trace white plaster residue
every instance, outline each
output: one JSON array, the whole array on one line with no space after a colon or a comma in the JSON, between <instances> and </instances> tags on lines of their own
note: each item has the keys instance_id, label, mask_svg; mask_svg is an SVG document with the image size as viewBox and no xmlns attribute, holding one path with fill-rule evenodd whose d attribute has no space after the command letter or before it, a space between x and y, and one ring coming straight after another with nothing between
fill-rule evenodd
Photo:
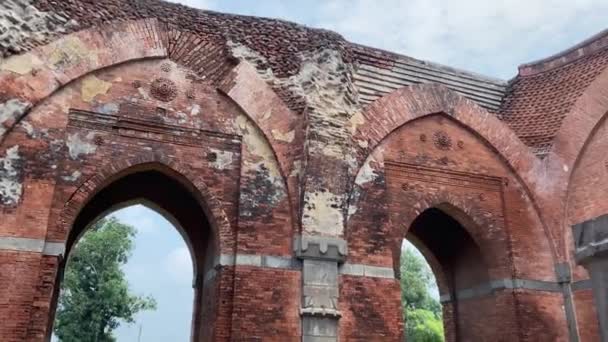
<instances>
[{"instance_id":1,"label":"white plaster residue","mask_svg":"<svg viewBox=\"0 0 608 342\"><path fill-rule=\"evenodd\" d=\"M305 196L305 203L308 208L302 218L303 227L307 227L308 231L337 236L341 235L343 230L343 215L340 207L344 200L343 196L333 194L327 191L323 192L307 193Z\"/></svg>"},{"instance_id":2,"label":"white plaster residue","mask_svg":"<svg viewBox=\"0 0 608 342\"><path fill-rule=\"evenodd\" d=\"M26 133L29 137L36 138L36 133L33 127L30 122L24 121L22 123L22 127L25 129Z\"/></svg>"},{"instance_id":3,"label":"white plaster residue","mask_svg":"<svg viewBox=\"0 0 608 342\"><path fill-rule=\"evenodd\" d=\"M356 91L349 87L353 83L349 76L353 74L352 66L344 61L339 51L331 49L321 49L316 51L300 54L301 65L298 74L285 78L279 78L275 76L270 68L262 70L256 68L262 79L273 85L280 86L305 99L310 106L315 109L310 114L310 120L317 135L326 136L332 135L347 139L346 133L353 130L365 121L360 111ZM237 58L245 60L251 63L255 66L268 65L266 58L257 52L244 45L230 41L228 45L231 49L232 54Z\"/></svg>"},{"instance_id":4,"label":"white plaster residue","mask_svg":"<svg viewBox=\"0 0 608 342\"><path fill-rule=\"evenodd\" d=\"M360 186L373 181L378 177L376 170L378 168L382 169L384 167L383 154L382 156L383 149L379 148L369 155L359 171L356 178L355 183Z\"/></svg>"},{"instance_id":5,"label":"white plaster residue","mask_svg":"<svg viewBox=\"0 0 608 342\"><path fill-rule=\"evenodd\" d=\"M21 158L19 154L19 146L16 145L6 150L6 156L0 159L0 201L6 205L14 205L18 202L22 194L23 187L20 181L20 176L19 163Z\"/></svg>"},{"instance_id":6,"label":"white plaster residue","mask_svg":"<svg viewBox=\"0 0 608 342\"><path fill-rule=\"evenodd\" d=\"M27 109L31 104L28 102L24 102L18 99L11 99L3 103L0 103L0 137L3 136L6 131L6 129L3 124L10 120L17 120Z\"/></svg>"},{"instance_id":7,"label":"white plaster residue","mask_svg":"<svg viewBox=\"0 0 608 342\"><path fill-rule=\"evenodd\" d=\"M358 211L358 209L357 205L350 205L348 210L347 219L347 223L353 215Z\"/></svg>"},{"instance_id":8,"label":"white plaster residue","mask_svg":"<svg viewBox=\"0 0 608 342\"><path fill-rule=\"evenodd\" d=\"M351 117L349 121L351 125L350 127L351 131L351 134L354 134L359 126L364 124L365 123L365 119L363 115L360 111L356 111Z\"/></svg>"},{"instance_id":9,"label":"white plaster residue","mask_svg":"<svg viewBox=\"0 0 608 342\"><path fill-rule=\"evenodd\" d=\"M91 132L85 136L81 138L80 133L74 133L69 135L66 144L69 150L70 159L77 160L80 155L84 155L91 154L95 152L97 147L92 141L95 136L95 133Z\"/></svg>"},{"instance_id":10,"label":"white plaster residue","mask_svg":"<svg viewBox=\"0 0 608 342\"><path fill-rule=\"evenodd\" d=\"M286 133L283 133L278 130L274 129L276 130L272 130L272 134L274 138L274 139L288 143L290 143L294 140L295 136L295 132L296 131L292 130Z\"/></svg>"},{"instance_id":11,"label":"white plaster residue","mask_svg":"<svg viewBox=\"0 0 608 342\"><path fill-rule=\"evenodd\" d=\"M21 75L31 72L34 68L42 66L43 62L36 56L33 54L29 53L24 55L10 57L0 64L0 70L4 70L12 72Z\"/></svg>"},{"instance_id":12,"label":"white plaster residue","mask_svg":"<svg viewBox=\"0 0 608 342\"><path fill-rule=\"evenodd\" d=\"M264 121L269 120L267 119L271 118L272 114L272 110L270 109L262 115L261 120Z\"/></svg>"},{"instance_id":13,"label":"white plaster residue","mask_svg":"<svg viewBox=\"0 0 608 342\"><path fill-rule=\"evenodd\" d=\"M299 177L301 173L302 169L302 162L298 160L299 161L294 161L293 165L293 169L291 170L290 177Z\"/></svg>"},{"instance_id":14,"label":"white plaster residue","mask_svg":"<svg viewBox=\"0 0 608 342\"><path fill-rule=\"evenodd\" d=\"M367 148L369 145L368 141L366 140L356 140L357 143L359 147L363 148Z\"/></svg>"},{"instance_id":15,"label":"white plaster residue","mask_svg":"<svg viewBox=\"0 0 608 342\"><path fill-rule=\"evenodd\" d=\"M98 106L93 109L97 112L99 112L105 114L114 114L118 113L119 109L119 108L118 104L110 102L111 103L105 103L102 105Z\"/></svg>"},{"instance_id":16,"label":"white plaster residue","mask_svg":"<svg viewBox=\"0 0 608 342\"><path fill-rule=\"evenodd\" d=\"M211 148L210 151L216 154L216 159L212 162L210 164L212 167L218 170L222 170L231 169L233 158L234 153L229 151L224 151L216 149Z\"/></svg>"},{"instance_id":17,"label":"white plaster residue","mask_svg":"<svg viewBox=\"0 0 608 342\"><path fill-rule=\"evenodd\" d=\"M69 182L73 182L79 179L81 175L82 175L80 171L76 170L72 173L72 174L67 176L63 176L62 179Z\"/></svg>"},{"instance_id":18,"label":"white plaster residue","mask_svg":"<svg viewBox=\"0 0 608 342\"><path fill-rule=\"evenodd\" d=\"M178 120L177 120L179 124L184 124L188 122L188 115L186 113L179 111L178 110L177 115Z\"/></svg>"},{"instance_id":19,"label":"white plaster residue","mask_svg":"<svg viewBox=\"0 0 608 342\"><path fill-rule=\"evenodd\" d=\"M138 93L140 94L143 99L147 100L151 99L150 98L148 94L144 89L143 87L139 87L138 89Z\"/></svg>"},{"instance_id":20,"label":"white plaster residue","mask_svg":"<svg viewBox=\"0 0 608 342\"><path fill-rule=\"evenodd\" d=\"M194 104L192 107L190 114L193 116L195 116L199 114L200 112L200 106L198 104Z\"/></svg>"}]
</instances>

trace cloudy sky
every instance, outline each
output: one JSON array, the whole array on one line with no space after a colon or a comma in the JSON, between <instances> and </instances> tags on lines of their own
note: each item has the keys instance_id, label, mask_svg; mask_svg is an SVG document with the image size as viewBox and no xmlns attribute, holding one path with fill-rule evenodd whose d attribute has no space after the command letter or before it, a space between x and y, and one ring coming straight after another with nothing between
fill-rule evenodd
<instances>
[{"instance_id":1,"label":"cloudy sky","mask_svg":"<svg viewBox=\"0 0 608 342\"><path fill-rule=\"evenodd\" d=\"M604 0L400 0L309 0L305 1L257 0L174 0L191 6L225 12L280 18L315 27L327 28L338 32L351 41L398 52L417 58L428 60L504 79L513 78L519 64L548 56L572 45L606 28L605 14L608 9L608 1ZM133 291L139 294L154 296L158 303L158 311L140 314L137 323L121 327L118 332L119 342L136 341L141 326L141 341L151 342L164 341L185 342L189 339L192 302L192 277L190 257L182 238L169 223L156 213L140 205L114 213L124 222L134 225L139 231L136 242L136 248L126 270Z\"/></svg>"}]
</instances>

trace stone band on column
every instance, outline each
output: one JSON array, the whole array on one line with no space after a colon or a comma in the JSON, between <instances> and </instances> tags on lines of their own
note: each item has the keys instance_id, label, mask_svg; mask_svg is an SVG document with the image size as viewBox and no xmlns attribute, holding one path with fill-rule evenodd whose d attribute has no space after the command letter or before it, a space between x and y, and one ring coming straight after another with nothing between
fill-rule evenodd
<instances>
[{"instance_id":1,"label":"stone band on column","mask_svg":"<svg viewBox=\"0 0 608 342\"><path fill-rule=\"evenodd\" d=\"M315 236L296 236L294 240L294 251L297 257L301 259L312 259L333 261L341 263L345 261L347 254L347 244L345 240L338 238Z\"/></svg>"},{"instance_id":2,"label":"stone band on column","mask_svg":"<svg viewBox=\"0 0 608 342\"><path fill-rule=\"evenodd\" d=\"M347 246L346 241L336 238L313 236L297 236L294 241L294 251L297 258L302 259L302 303L300 311L302 318L302 342L332 342L337 341L338 321L341 315L338 307L339 291L339 275L338 266L345 261L347 253Z\"/></svg>"}]
</instances>

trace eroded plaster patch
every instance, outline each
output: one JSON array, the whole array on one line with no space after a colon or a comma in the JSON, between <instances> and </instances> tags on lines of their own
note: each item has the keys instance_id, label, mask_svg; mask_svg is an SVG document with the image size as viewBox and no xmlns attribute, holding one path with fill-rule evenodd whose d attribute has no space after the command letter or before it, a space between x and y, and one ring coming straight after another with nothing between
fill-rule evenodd
<instances>
[{"instance_id":1,"label":"eroded plaster patch","mask_svg":"<svg viewBox=\"0 0 608 342\"><path fill-rule=\"evenodd\" d=\"M211 167L212 167L218 170L224 170L231 169L234 153L229 151L225 151L212 148L211 147L210 151L216 154L216 158L214 161L210 163Z\"/></svg>"},{"instance_id":2,"label":"eroded plaster patch","mask_svg":"<svg viewBox=\"0 0 608 342\"><path fill-rule=\"evenodd\" d=\"M369 155L364 163L361 167L356 177L349 201L347 216L347 222L358 210L360 198L366 187L371 183L377 180L382 174L384 167L384 161L383 157L384 147L378 147Z\"/></svg>"},{"instance_id":3,"label":"eroded plaster patch","mask_svg":"<svg viewBox=\"0 0 608 342\"><path fill-rule=\"evenodd\" d=\"M81 175L82 175L80 171L76 170L70 174L72 175L62 176L62 179L69 182L73 182L79 179Z\"/></svg>"},{"instance_id":4,"label":"eroded plaster patch","mask_svg":"<svg viewBox=\"0 0 608 342\"><path fill-rule=\"evenodd\" d=\"M374 181L378 176L377 169L383 169L383 159L380 148L373 152L375 153L370 154L360 169L355 181L355 184L361 186L367 183Z\"/></svg>"},{"instance_id":5,"label":"eroded plaster patch","mask_svg":"<svg viewBox=\"0 0 608 342\"><path fill-rule=\"evenodd\" d=\"M362 113L361 111L356 111L352 116L349 121L350 122L350 126L351 134L354 134L359 126L364 124L365 122L365 118Z\"/></svg>"},{"instance_id":6,"label":"eroded plaster patch","mask_svg":"<svg viewBox=\"0 0 608 342\"><path fill-rule=\"evenodd\" d=\"M21 158L19 154L19 146L16 145L6 150L6 156L0 159L0 200L3 205L14 205L18 203L23 191L23 186L20 181L21 171L20 169L21 165Z\"/></svg>"},{"instance_id":7,"label":"eroded plaster patch","mask_svg":"<svg viewBox=\"0 0 608 342\"><path fill-rule=\"evenodd\" d=\"M77 36L67 36L63 39L56 42L55 48L49 55L49 62L54 68L59 69L81 64L96 65L98 61L98 56L96 51L91 51L84 42L80 40Z\"/></svg>"},{"instance_id":8,"label":"eroded plaster patch","mask_svg":"<svg viewBox=\"0 0 608 342\"><path fill-rule=\"evenodd\" d=\"M343 213L340 207L344 201L344 195L336 195L327 191L323 192L309 192L305 194L305 205L307 210L302 217L302 222L303 226L308 227L308 232L315 232L327 235L338 236L342 234L343 230Z\"/></svg>"},{"instance_id":9,"label":"eroded plaster patch","mask_svg":"<svg viewBox=\"0 0 608 342\"><path fill-rule=\"evenodd\" d=\"M106 94L113 84L102 80L93 75L89 75L82 80L81 87L81 96L82 100L86 102L90 102L98 95Z\"/></svg>"},{"instance_id":10,"label":"eroded plaster patch","mask_svg":"<svg viewBox=\"0 0 608 342\"><path fill-rule=\"evenodd\" d=\"M296 131L292 130L286 133L284 133L276 129L271 132L273 136L276 140L288 143L290 143L294 140L295 136L295 132Z\"/></svg>"},{"instance_id":11,"label":"eroded plaster patch","mask_svg":"<svg viewBox=\"0 0 608 342\"><path fill-rule=\"evenodd\" d=\"M331 176L336 178L345 177L357 171L356 151L366 142L352 142L352 132L365 121L362 115L357 92L353 79L354 66L343 58L341 51L328 47L299 54L300 68L297 74L285 78L277 77L269 67L263 67L271 64L259 53L242 44L229 41L228 45L234 57L250 62L255 66L261 78L274 87L288 90L295 96L303 99L307 105L307 129L306 151L311 156L315 156L310 160L327 160L328 163L337 164L335 169L344 173ZM317 231L324 234L341 233L343 229L342 225L346 207L347 189L339 182L333 182L330 189L320 189L320 184L309 182L305 190L302 217L303 229L307 231Z\"/></svg>"},{"instance_id":12,"label":"eroded plaster patch","mask_svg":"<svg viewBox=\"0 0 608 342\"><path fill-rule=\"evenodd\" d=\"M194 116L198 115L200 112L200 106L198 104L194 104L192 107L191 111L190 112L191 115Z\"/></svg>"},{"instance_id":13,"label":"eroded plaster patch","mask_svg":"<svg viewBox=\"0 0 608 342\"><path fill-rule=\"evenodd\" d=\"M20 56L16 56L6 59L0 66L0 70L9 71L21 75L31 72L34 68L42 66L43 62L36 56L30 53Z\"/></svg>"},{"instance_id":14,"label":"eroded plaster patch","mask_svg":"<svg viewBox=\"0 0 608 342\"><path fill-rule=\"evenodd\" d=\"M256 207L258 203L268 202L273 205L275 205L285 198L287 193L279 167L275 156L270 146L263 135L246 116L240 114L236 119L234 125L237 133L243 137L243 144L250 157L243 159L243 172L253 177L258 188L264 189L254 189L258 191L264 190L265 196L258 196L251 190L251 196L244 195L244 201L248 202L248 206Z\"/></svg>"},{"instance_id":15,"label":"eroded plaster patch","mask_svg":"<svg viewBox=\"0 0 608 342\"><path fill-rule=\"evenodd\" d=\"M68 148L70 157L71 159L76 160L78 159L80 155L86 155L94 153L98 147L92 142L95 136L95 132L90 132L82 138L80 133L74 133L69 135L66 144Z\"/></svg>"},{"instance_id":16,"label":"eroded plaster patch","mask_svg":"<svg viewBox=\"0 0 608 342\"><path fill-rule=\"evenodd\" d=\"M27 135L32 138L36 138L37 136L37 135L33 126L29 122L25 121L23 121L22 124L22 126L25 130Z\"/></svg>"},{"instance_id":17,"label":"eroded plaster patch","mask_svg":"<svg viewBox=\"0 0 608 342\"><path fill-rule=\"evenodd\" d=\"M32 45L43 45L47 43L57 36L66 32L69 27L76 26L77 23L58 13L47 12L39 11L33 4L34 0L2 0L0 3L0 58L15 54L19 54L31 49Z\"/></svg>"}]
</instances>

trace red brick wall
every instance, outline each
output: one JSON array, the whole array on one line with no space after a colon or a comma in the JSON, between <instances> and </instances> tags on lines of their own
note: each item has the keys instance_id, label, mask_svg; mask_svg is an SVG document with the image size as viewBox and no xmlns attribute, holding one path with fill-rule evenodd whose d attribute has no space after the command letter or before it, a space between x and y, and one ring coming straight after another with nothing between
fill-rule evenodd
<instances>
[{"instance_id":1,"label":"red brick wall","mask_svg":"<svg viewBox=\"0 0 608 342\"><path fill-rule=\"evenodd\" d=\"M12 147L17 146L20 159L15 165L23 190L18 202L1 208L0 235L73 242L81 231L69 232L81 209L102 188L126 173L144 170L137 165L153 164L159 166L197 196L209 221L215 229L216 252L230 255L235 253L291 256L292 224L287 193L271 150L261 134L238 107L208 84L196 79L185 69L167 60L150 60L114 67L88 76L71 84L34 109L5 139L0 152L3 156ZM225 280L229 273L220 272L221 286L210 284L204 294L206 303L212 302L207 311L201 311L201 324L213 326L200 332L202 336L214 335L219 340L229 340L233 326L242 316L233 316L232 311L242 312L251 310L259 316L268 318L281 310L291 313L287 324L283 318L263 324L249 325L252 333L299 336L299 295L292 293L298 286L299 272L286 272L289 282L283 282L286 294L267 297L268 303L281 303L279 309L262 304L241 300L232 301L233 296L251 299L258 279L257 268L233 281ZM2 298L11 298L1 313L21 312L13 320L0 323L3 335L20 341L26 338L37 340L46 334L56 286L55 277L58 265L40 261L40 254L32 254L27 265L15 258L21 258L22 252L6 252L8 261L2 263L7 269L1 277L2 281L19 281L23 286L18 290L12 285L3 288ZM113 127L89 112L119 115L120 128ZM165 78L166 87L156 94L153 81ZM84 111L85 122L74 120L76 114L67 114L72 109ZM188 225L180 222L191 240L205 238L188 231ZM277 288L272 275L267 282L269 289ZM250 144L241 149L241 136ZM77 142L84 150L68 145ZM238 221L239 227L238 239L234 232ZM202 132L194 139L187 135ZM109 202L105 209L117 203ZM192 130L183 132L180 127Z\"/></svg>"},{"instance_id":2,"label":"red brick wall","mask_svg":"<svg viewBox=\"0 0 608 342\"><path fill-rule=\"evenodd\" d=\"M353 276L340 276L340 301L339 305L342 312L342 318L340 319L339 334L341 341L402 341L403 331L403 314L400 300L401 290L399 281L392 279L372 278Z\"/></svg>"},{"instance_id":3,"label":"red brick wall","mask_svg":"<svg viewBox=\"0 0 608 342\"><path fill-rule=\"evenodd\" d=\"M203 42L184 32L172 31L160 39L158 23L153 20L109 25L106 31L122 33L111 40L92 29L33 51L43 64L22 74L0 69L0 99L17 98L35 107L21 120L24 111L2 123L0 159L16 153L10 177L24 192L0 205L0 235L60 242L77 237L81 224L71 231L82 208L104 187L126 173L153 164L181 183L199 201L214 233L208 236L188 234L192 241L213 240L215 254L242 254L292 257L292 239L297 230L305 191L349 189L350 178L369 153L373 153L354 183L344 232L349 246L348 262L398 269L401 243L411 224L424 209L436 206L460 222L480 253L464 247L460 255L483 260L471 273L458 266L456 287L462 289L484 280L512 278L555 281L554 264L561 260L562 226L558 216L567 215L566 226L607 212L605 202L600 197L606 187L603 155L608 143L604 125L598 130L574 171L566 212L562 214L563 200L560 190L567 182L551 183L568 168L550 155L544 165L497 119L465 99L437 86L420 85L404 88L377 101L339 130L340 144L354 143L353 154L336 160L317 154L306 160L306 138L318 139L306 124L307 116L292 112L283 100L300 102L284 92L278 94L245 63L238 65L214 42ZM201 339L234 340L295 341L300 339L300 271L224 265L202 291L205 307L193 321L209 325L208 331L201 327ZM567 338L562 293L503 289L490 296L459 301L444 307L448 340L462 339L553 341ZM0 336L8 341L38 340L47 333L57 284L58 258L29 252L0 251L0 317ZM345 341L398 340L403 333L399 281L391 279L342 275L340 289L340 335ZM577 291L575 301L581 339L593 340L597 334L590 292ZM109 126L98 117L96 125L83 127L68 122L70 108L121 116ZM574 273L576 281L588 277L579 267ZM332 123L313 126L333 133ZM204 51L205 60L192 57L191 51ZM544 226L535 207L544 212ZM566 126L565 131L579 129L575 124ZM566 139L555 143L558 151ZM310 182L304 186L302 171ZM347 196L341 193L335 197L343 201ZM450 115L426 115L443 111ZM205 262L202 252L196 261Z\"/></svg>"},{"instance_id":4,"label":"red brick wall","mask_svg":"<svg viewBox=\"0 0 608 342\"><path fill-rule=\"evenodd\" d=\"M574 292L574 299L575 309L579 331L580 342L585 342L600 341L600 336L598 318L595 308L594 297L591 289L587 290L582 290Z\"/></svg>"},{"instance_id":5,"label":"red brick wall","mask_svg":"<svg viewBox=\"0 0 608 342\"><path fill-rule=\"evenodd\" d=\"M299 271L264 269L256 267L237 266L235 271L234 294L234 306L232 320L232 341L256 341L254 340L296 342L301 340L301 334L299 310L301 294L300 289L301 277Z\"/></svg>"},{"instance_id":6,"label":"red brick wall","mask_svg":"<svg viewBox=\"0 0 608 342\"><path fill-rule=\"evenodd\" d=\"M608 122L604 119L589 138L584 149L579 157L577 165L573 171L569 187L567 202L567 217L565 226L566 234L566 244L573 269L573 281L587 280L590 276L582 266L578 266L574 260L574 242L572 236L571 226L608 213L608 202L605 198L608 188L608 159L606 159L606 151L608 147ZM574 300L581 341L593 341L599 339L598 323L591 290L575 291Z\"/></svg>"},{"instance_id":7,"label":"red brick wall","mask_svg":"<svg viewBox=\"0 0 608 342\"><path fill-rule=\"evenodd\" d=\"M514 278L555 281L553 256L547 235L529 197L517 177L488 145L461 125L446 116L436 115L412 121L395 131L381 143L360 171L353 191L347 233L349 244L349 262L397 268L401 242L414 219L427 208L436 206L460 222L478 247L490 277L484 280ZM529 310L547 310L562 320L549 320L545 323L564 333L560 325L565 324L560 292L556 298L560 300L546 305L543 292L533 292L525 295L511 290L504 290L485 299L470 299L458 302L456 317L460 338L476 340L494 340L509 336L508 341L529 329L532 335L535 326L523 324L516 314L520 296L530 306ZM450 270L460 274L458 288L464 289L484 282L468 268ZM378 294L385 300L389 293ZM466 250L461 250L459 255L466 256ZM393 300L398 303L400 296L394 296ZM451 326L449 317L445 326ZM527 297L540 298L530 301Z\"/></svg>"}]
</instances>

